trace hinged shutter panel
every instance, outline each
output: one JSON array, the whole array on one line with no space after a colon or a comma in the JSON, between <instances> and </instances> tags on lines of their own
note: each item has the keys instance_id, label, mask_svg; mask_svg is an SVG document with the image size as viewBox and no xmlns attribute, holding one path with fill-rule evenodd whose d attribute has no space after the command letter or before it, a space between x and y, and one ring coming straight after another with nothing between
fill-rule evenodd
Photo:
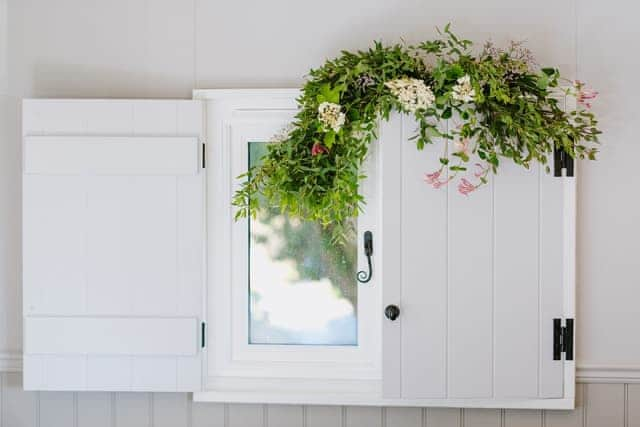
<instances>
[{"instance_id":1,"label":"hinged shutter panel","mask_svg":"<svg viewBox=\"0 0 640 427\"><path fill-rule=\"evenodd\" d=\"M52 390L115 390L192 391L201 389L200 325L202 320L204 224L204 176L201 158L202 111L198 101L26 100L23 109L24 163L23 186L24 382L25 389Z\"/></svg>"},{"instance_id":2,"label":"hinged shutter panel","mask_svg":"<svg viewBox=\"0 0 640 427\"><path fill-rule=\"evenodd\" d=\"M573 381L573 362L553 360L553 319L573 316L575 207L575 177L555 177L545 172L544 166L533 163L529 171L505 159L501 164L499 174L491 177L489 183L466 197L457 191L457 180L438 190L423 182L423 175L437 170L443 150L442 140L418 152L410 138L419 126L407 116L394 116L390 123L382 123L380 139L385 187L383 217L385 233L396 237L383 243L385 251L399 254L401 265L398 270L392 257L383 259L385 275L383 305L399 303L401 314L395 322L385 321L383 341L383 394L388 398L419 399L463 399L498 400L556 398L572 398L573 389L563 390L563 383Z\"/></svg>"}]
</instances>

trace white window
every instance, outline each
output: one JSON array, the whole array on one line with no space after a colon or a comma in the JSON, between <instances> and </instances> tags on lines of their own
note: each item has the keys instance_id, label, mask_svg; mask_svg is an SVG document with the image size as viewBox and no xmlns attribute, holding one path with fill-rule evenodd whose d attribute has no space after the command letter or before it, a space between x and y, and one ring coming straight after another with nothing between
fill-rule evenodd
<instances>
[{"instance_id":1,"label":"white window","mask_svg":"<svg viewBox=\"0 0 640 427\"><path fill-rule=\"evenodd\" d=\"M343 392L377 393L381 377L381 319L377 310L380 303L381 289L377 275L367 284L359 284L356 278L357 270L366 269L362 237L366 230L377 234L378 214L376 157L374 152L367 165L368 182L362 187L369 200L365 213L356 220L352 242L342 247L329 244L329 233L318 225L289 218L272 211L261 211L255 220L234 221L234 212L229 201L240 184L236 177L247 171L248 166L258 163L270 140L292 121L297 109L295 101L298 91L203 91L205 99L211 173L208 180L209 228L209 278L208 313L210 317L210 337L207 384L210 390L217 390L228 398L230 390L262 389L271 393L294 394L326 386L328 378L335 381Z\"/></svg>"}]
</instances>

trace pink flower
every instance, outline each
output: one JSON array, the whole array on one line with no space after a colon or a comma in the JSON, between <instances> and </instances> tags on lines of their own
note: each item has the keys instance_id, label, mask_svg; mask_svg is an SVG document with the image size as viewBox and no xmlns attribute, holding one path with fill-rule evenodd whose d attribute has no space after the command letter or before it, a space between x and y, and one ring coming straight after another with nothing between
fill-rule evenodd
<instances>
[{"instance_id":1,"label":"pink flower","mask_svg":"<svg viewBox=\"0 0 640 427\"><path fill-rule=\"evenodd\" d=\"M474 191L477 187L475 186L465 178L462 178L460 183L458 186L458 191L462 194L466 196L470 193Z\"/></svg>"},{"instance_id":2,"label":"pink flower","mask_svg":"<svg viewBox=\"0 0 640 427\"><path fill-rule=\"evenodd\" d=\"M316 156L323 153L328 153L328 149L318 142L317 142L313 144L311 151L312 156Z\"/></svg>"},{"instance_id":3,"label":"pink flower","mask_svg":"<svg viewBox=\"0 0 640 427\"><path fill-rule=\"evenodd\" d=\"M453 177L449 177L448 179L444 181L436 180L432 185L434 189L438 189L447 184L453 179Z\"/></svg>"},{"instance_id":4,"label":"pink flower","mask_svg":"<svg viewBox=\"0 0 640 427\"><path fill-rule=\"evenodd\" d=\"M474 174L475 177L479 178L486 175L489 169L488 167L483 165L479 163L475 163L475 165L478 169Z\"/></svg>"},{"instance_id":5,"label":"pink flower","mask_svg":"<svg viewBox=\"0 0 640 427\"><path fill-rule=\"evenodd\" d=\"M445 185L449 182L451 181L452 177L450 177L446 180L441 182L440 178L442 172L442 168L430 174L425 174L424 177L425 182L433 187L433 188L438 189Z\"/></svg>"},{"instance_id":6,"label":"pink flower","mask_svg":"<svg viewBox=\"0 0 640 427\"><path fill-rule=\"evenodd\" d=\"M457 141L454 142L454 145L458 153L463 153L468 156L469 156L469 142L470 142L468 138L464 138L464 139Z\"/></svg>"},{"instance_id":7,"label":"pink flower","mask_svg":"<svg viewBox=\"0 0 640 427\"><path fill-rule=\"evenodd\" d=\"M574 83L574 87L576 90L576 99L578 104L583 106L590 109L592 105L590 101L595 99L599 93L592 89L586 88L586 84L582 81L576 80Z\"/></svg>"},{"instance_id":8,"label":"pink flower","mask_svg":"<svg viewBox=\"0 0 640 427\"><path fill-rule=\"evenodd\" d=\"M441 174L442 170L443 169L441 169L429 174L425 174L424 177L424 181L429 184L432 185L436 182L437 182Z\"/></svg>"}]
</instances>

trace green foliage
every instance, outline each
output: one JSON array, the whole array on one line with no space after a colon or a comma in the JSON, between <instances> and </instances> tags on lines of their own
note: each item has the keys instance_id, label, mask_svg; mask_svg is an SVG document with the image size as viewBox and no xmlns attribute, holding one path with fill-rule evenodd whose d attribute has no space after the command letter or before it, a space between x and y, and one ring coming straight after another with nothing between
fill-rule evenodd
<instances>
[{"instance_id":1,"label":"green foliage","mask_svg":"<svg viewBox=\"0 0 640 427\"><path fill-rule=\"evenodd\" d=\"M527 50L516 44L503 51L488 44L478 55L471 52L472 43L453 34L447 25L436 40L426 41L416 46L395 45L386 47L377 41L368 51L344 52L338 57L311 71L298 102L301 108L285 141L271 144L260 165L252 168L240 178L245 180L232 203L238 208L236 218L255 215L260 207L277 208L284 213L332 227L336 241L344 240L346 224L362 210L365 201L358 191L358 182L364 178L360 170L370 143L376 139L377 119L388 119L391 111L410 112L400 99L393 95L385 83L402 78L416 79L422 82L433 92L435 102L411 112L419 124L414 139L417 148L443 140L445 144L466 139L472 141L469 152L445 149L440 163L454 175L466 170L472 154L488 164L491 171L496 173L503 157L527 168L534 162L546 163L549 154L557 147L578 158L595 158L598 129L594 115L585 109L565 113L558 100L559 95L566 95L571 89L560 90L561 76L556 68L536 68ZM327 129L319 117L318 106L324 102L339 104L346 118L339 130ZM454 94L456 86L467 75L473 92L473 102L463 102ZM438 124L453 117L459 125L444 132ZM314 144L321 144L327 152L312 154Z\"/></svg>"}]
</instances>

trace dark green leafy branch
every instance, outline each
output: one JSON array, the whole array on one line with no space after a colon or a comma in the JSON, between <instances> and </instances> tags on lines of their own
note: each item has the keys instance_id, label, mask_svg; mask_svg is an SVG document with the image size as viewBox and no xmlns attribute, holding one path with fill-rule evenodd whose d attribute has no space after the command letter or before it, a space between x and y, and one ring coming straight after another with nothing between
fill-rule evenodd
<instances>
[{"instance_id":1,"label":"dark green leafy branch","mask_svg":"<svg viewBox=\"0 0 640 427\"><path fill-rule=\"evenodd\" d=\"M488 173L497 173L502 159L508 159L528 169L533 162L546 163L550 153L558 147L573 157L595 159L599 131L588 101L597 95L578 80L562 87L558 69L537 67L530 52L519 43L512 43L507 49L499 49L488 43L479 54L472 54L472 41L458 38L447 25L437 39L411 46L401 45L385 46L377 41L368 51L342 52L340 56L311 71L298 100L300 109L290 130L279 142L270 144L261 164L240 177L245 182L233 198L233 205L237 207L236 219L254 215L262 208L277 208L284 213L330 226L337 241L341 240L347 220L358 215L365 203L358 191L358 184L364 177L360 170L370 145L376 138L377 121L381 118L387 120L392 110L412 114L418 125L414 139L417 149L444 140L440 169L425 175L425 181L436 188L446 185L460 174L465 174L457 188L465 196L486 182ZM559 100L564 96L575 96L580 108L567 112ZM440 124L447 119L451 125L445 132Z\"/></svg>"}]
</instances>

